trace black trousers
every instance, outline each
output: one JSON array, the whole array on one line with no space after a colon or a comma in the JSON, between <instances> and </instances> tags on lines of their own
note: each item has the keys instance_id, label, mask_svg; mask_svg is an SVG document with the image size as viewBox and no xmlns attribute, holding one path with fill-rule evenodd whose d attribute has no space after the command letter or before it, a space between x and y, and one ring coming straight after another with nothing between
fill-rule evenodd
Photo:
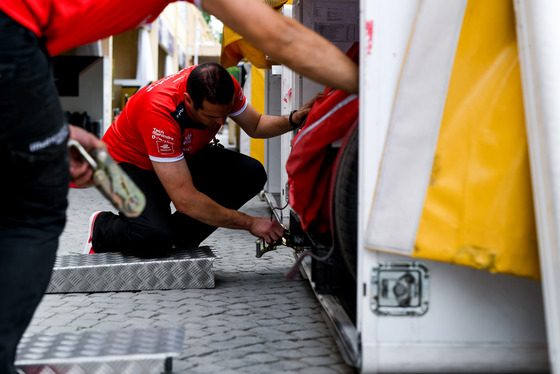
<instances>
[{"instance_id":1,"label":"black trousers","mask_svg":"<svg viewBox=\"0 0 560 374\"><path fill-rule=\"evenodd\" d=\"M120 252L149 257L161 256L173 250L173 245L177 248L195 248L217 228L203 223L177 211L173 213L170 205L171 201L155 172L141 169L131 164L121 163L120 165L138 185L146 195L147 205L142 215L136 218L128 218L121 214L116 215L111 212L100 213L95 221L92 244L95 252ZM245 155L216 146L208 146L187 162L196 188L224 207L237 210L262 190L267 178L263 166L256 160Z\"/></svg>"},{"instance_id":2,"label":"black trousers","mask_svg":"<svg viewBox=\"0 0 560 374\"><path fill-rule=\"evenodd\" d=\"M68 129L63 123L63 116L52 74L51 61L42 44L33 33L0 12L0 176L0 194L2 201L0 208L0 373L16 373L13 365L17 344L28 325L48 285L58 246L58 238L64 228L69 176L67 143Z\"/></svg>"}]
</instances>

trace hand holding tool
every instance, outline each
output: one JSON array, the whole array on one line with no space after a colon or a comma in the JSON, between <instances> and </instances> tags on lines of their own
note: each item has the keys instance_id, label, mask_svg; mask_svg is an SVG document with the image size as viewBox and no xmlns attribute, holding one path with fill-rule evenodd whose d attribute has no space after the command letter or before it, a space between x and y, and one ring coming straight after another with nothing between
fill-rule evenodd
<instances>
[{"instance_id":1,"label":"hand holding tool","mask_svg":"<svg viewBox=\"0 0 560 374\"><path fill-rule=\"evenodd\" d=\"M136 217L141 214L146 204L146 200L144 194L108 153L106 150L95 150L90 153L87 152L80 143L74 140L69 140L68 147L76 149L84 160L94 169L93 180L96 186L99 190L112 204L117 209L128 217Z\"/></svg>"}]
</instances>

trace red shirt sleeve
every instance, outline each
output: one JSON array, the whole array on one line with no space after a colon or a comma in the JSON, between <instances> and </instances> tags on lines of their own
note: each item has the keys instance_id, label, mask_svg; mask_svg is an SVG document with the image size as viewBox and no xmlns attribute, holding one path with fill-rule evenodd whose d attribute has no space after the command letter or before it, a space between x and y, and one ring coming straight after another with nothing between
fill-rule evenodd
<instances>
[{"instance_id":1,"label":"red shirt sleeve","mask_svg":"<svg viewBox=\"0 0 560 374\"><path fill-rule=\"evenodd\" d=\"M183 159L184 155L182 150L180 129L169 115L164 115L157 112L150 112L145 114L137 120L139 129L150 160L158 162L173 162Z\"/></svg>"},{"instance_id":2,"label":"red shirt sleeve","mask_svg":"<svg viewBox=\"0 0 560 374\"><path fill-rule=\"evenodd\" d=\"M247 101L243 91L241 87L235 78L232 77L235 89L235 93L234 94L235 98L234 105L232 109L232 112L228 115L232 116L236 116L241 114L246 109L247 105Z\"/></svg>"}]
</instances>

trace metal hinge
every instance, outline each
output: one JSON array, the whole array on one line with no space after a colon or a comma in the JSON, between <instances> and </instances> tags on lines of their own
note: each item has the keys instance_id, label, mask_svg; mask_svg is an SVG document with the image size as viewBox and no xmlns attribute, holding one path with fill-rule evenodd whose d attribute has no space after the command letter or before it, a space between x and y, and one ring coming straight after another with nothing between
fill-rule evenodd
<instances>
[{"instance_id":1,"label":"metal hinge","mask_svg":"<svg viewBox=\"0 0 560 374\"><path fill-rule=\"evenodd\" d=\"M390 263L382 264L372 269L371 280L371 308L374 313L379 315L402 316L421 316L427 312L429 304L429 273L427 268L420 263L412 262L410 263Z\"/></svg>"}]
</instances>

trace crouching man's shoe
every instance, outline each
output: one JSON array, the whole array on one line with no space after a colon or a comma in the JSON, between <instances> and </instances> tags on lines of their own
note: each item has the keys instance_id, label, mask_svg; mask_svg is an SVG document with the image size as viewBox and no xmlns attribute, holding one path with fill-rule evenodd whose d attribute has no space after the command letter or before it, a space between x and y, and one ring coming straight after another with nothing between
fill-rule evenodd
<instances>
[{"instance_id":1,"label":"crouching man's shoe","mask_svg":"<svg viewBox=\"0 0 560 374\"><path fill-rule=\"evenodd\" d=\"M86 243L82 252L84 254L91 254L95 253L92 244L93 229L95 221L97 217L101 211L96 211L90 216L89 221L88 227L89 227L88 235L88 239Z\"/></svg>"}]
</instances>

